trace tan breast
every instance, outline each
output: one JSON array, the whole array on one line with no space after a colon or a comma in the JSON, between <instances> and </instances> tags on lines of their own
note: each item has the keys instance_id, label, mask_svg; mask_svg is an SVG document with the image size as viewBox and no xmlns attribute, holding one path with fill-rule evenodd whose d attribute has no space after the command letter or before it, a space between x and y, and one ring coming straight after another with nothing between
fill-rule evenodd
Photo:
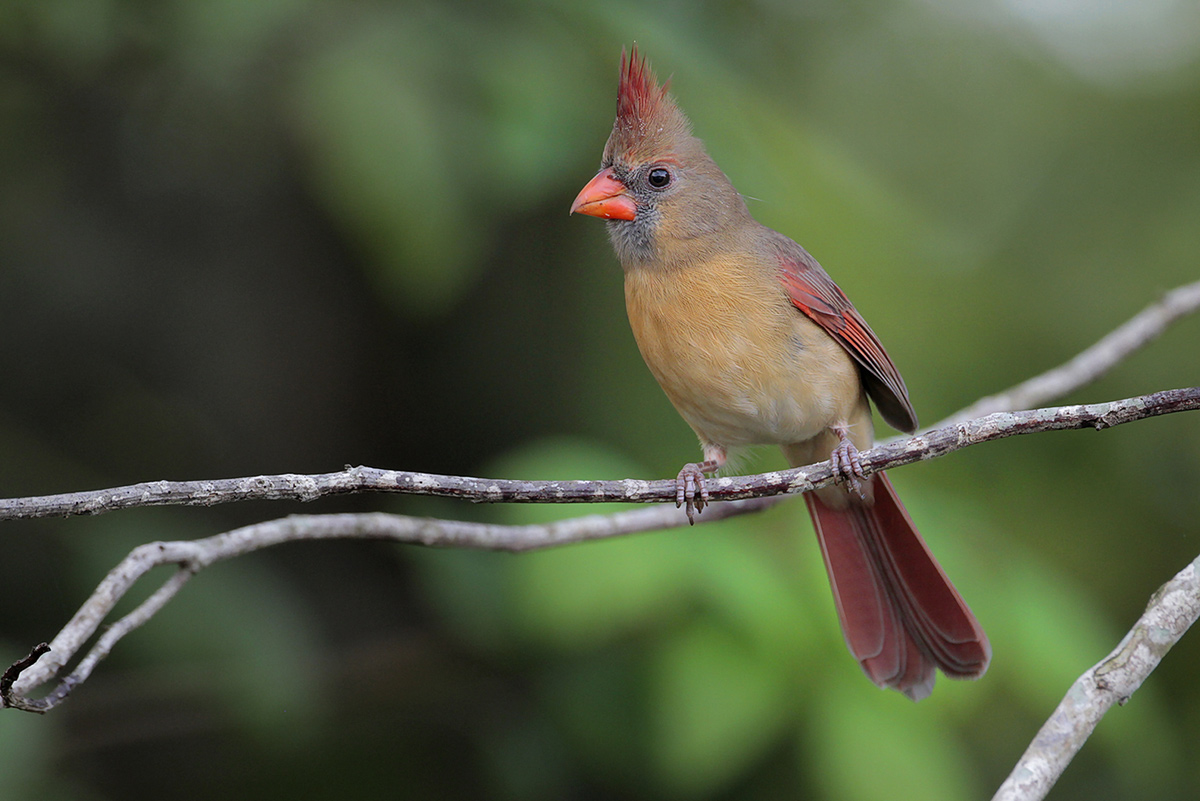
<instances>
[{"instance_id":1,"label":"tan breast","mask_svg":"<svg viewBox=\"0 0 1200 801\"><path fill-rule=\"evenodd\" d=\"M793 307L773 275L751 272L733 259L721 259L674 270L639 268L627 270L625 280L627 310L633 332L645 361L673 404L704 443L730 447L752 444L787 444L809 440L833 424L861 416L855 412L865 403L856 366L842 348L817 325Z\"/></svg>"}]
</instances>

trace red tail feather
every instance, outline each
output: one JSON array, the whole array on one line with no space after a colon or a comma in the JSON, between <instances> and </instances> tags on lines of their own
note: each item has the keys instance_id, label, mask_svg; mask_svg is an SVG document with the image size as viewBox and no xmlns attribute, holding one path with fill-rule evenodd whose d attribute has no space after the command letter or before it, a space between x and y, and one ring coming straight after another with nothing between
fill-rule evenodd
<instances>
[{"instance_id":1,"label":"red tail feather","mask_svg":"<svg viewBox=\"0 0 1200 801\"><path fill-rule=\"evenodd\" d=\"M879 686L899 690L915 701L926 697L932 690L938 667L950 678L978 678L986 671L992 652L984 632L927 547L884 474L873 476L874 502L871 506L853 503L839 510L826 505L814 492L805 495L820 542L846 642L868 677Z\"/></svg>"}]
</instances>

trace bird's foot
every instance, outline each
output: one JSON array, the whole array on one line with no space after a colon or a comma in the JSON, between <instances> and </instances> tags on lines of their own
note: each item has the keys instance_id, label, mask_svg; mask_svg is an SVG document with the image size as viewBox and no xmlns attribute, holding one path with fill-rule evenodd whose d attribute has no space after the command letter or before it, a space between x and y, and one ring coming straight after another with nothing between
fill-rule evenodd
<instances>
[{"instance_id":1,"label":"bird's foot","mask_svg":"<svg viewBox=\"0 0 1200 801\"><path fill-rule=\"evenodd\" d=\"M833 430L839 437L840 441L837 447L832 451L830 459L833 473L837 481L844 484L846 488L861 499L866 500L862 482L866 480L867 476L863 467L859 451L849 438L845 428L839 427Z\"/></svg>"},{"instance_id":2,"label":"bird's foot","mask_svg":"<svg viewBox=\"0 0 1200 801\"><path fill-rule=\"evenodd\" d=\"M715 459L709 459L700 463L689 463L683 466L676 477L676 504L677 508L684 506L690 525L695 523L695 514L700 513L709 502L709 493L704 483L704 474L714 472L720 467L721 463Z\"/></svg>"}]
</instances>

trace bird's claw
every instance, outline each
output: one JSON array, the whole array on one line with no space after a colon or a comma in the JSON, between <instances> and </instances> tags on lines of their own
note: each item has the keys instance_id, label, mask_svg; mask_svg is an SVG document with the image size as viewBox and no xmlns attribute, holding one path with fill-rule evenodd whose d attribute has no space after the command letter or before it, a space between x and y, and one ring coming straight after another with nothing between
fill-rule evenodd
<instances>
[{"instance_id":1,"label":"bird's claw","mask_svg":"<svg viewBox=\"0 0 1200 801\"><path fill-rule=\"evenodd\" d=\"M688 463L680 470L676 479L676 504L677 508L684 506L690 525L695 523L695 514L702 512L709 501L709 494L704 482L704 473L701 466L695 463Z\"/></svg>"},{"instance_id":2,"label":"bird's claw","mask_svg":"<svg viewBox=\"0 0 1200 801\"><path fill-rule=\"evenodd\" d=\"M862 482L867 478L857 447L847 438L842 438L839 444L831 453L830 461L835 480L845 484L847 488L861 499L865 499Z\"/></svg>"}]
</instances>

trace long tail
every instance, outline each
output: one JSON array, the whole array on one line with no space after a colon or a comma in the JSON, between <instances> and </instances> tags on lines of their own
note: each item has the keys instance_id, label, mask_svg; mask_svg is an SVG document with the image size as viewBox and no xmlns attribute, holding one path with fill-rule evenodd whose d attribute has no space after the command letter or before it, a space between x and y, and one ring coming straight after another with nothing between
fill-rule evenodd
<instances>
[{"instance_id":1,"label":"long tail","mask_svg":"<svg viewBox=\"0 0 1200 801\"><path fill-rule=\"evenodd\" d=\"M868 677L880 687L897 689L916 702L931 693L938 667L950 678L979 678L986 671L991 655L990 644L978 622L934 558L883 472L873 476L874 504L853 503L835 510L814 493L804 495L820 542L846 642Z\"/></svg>"}]
</instances>

